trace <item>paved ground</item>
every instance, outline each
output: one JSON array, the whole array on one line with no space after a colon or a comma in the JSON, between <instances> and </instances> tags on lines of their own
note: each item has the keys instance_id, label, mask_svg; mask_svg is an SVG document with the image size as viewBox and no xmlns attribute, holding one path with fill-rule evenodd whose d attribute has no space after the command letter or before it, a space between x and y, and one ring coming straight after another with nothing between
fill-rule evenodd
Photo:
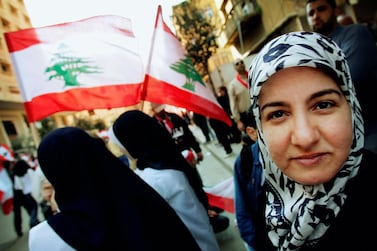
<instances>
[{"instance_id":1,"label":"paved ground","mask_svg":"<svg viewBox=\"0 0 377 251\"><path fill-rule=\"evenodd\" d=\"M218 144L216 140L214 140L208 144L202 144L202 149L204 156L204 160L197 166L202 177L205 186L213 186L233 175L233 164L235 159L241 148L241 144L232 144L234 155L227 158L224 158L225 153L221 145ZM21 238L17 238L13 228L9 229L4 228L5 225L10 226L14 226L10 222L13 220L13 214L8 216L0 216L0 251L28 251L27 240L28 242L27 226L23 226L26 234ZM221 213L227 216L230 218L230 226L224 231L216 235L221 251L244 251L246 250L240 237L234 226L234 215L226 212ZM204 137L196 126L191 126L192 130L200 142L204 142ZM28 215L24 212L23 213L24 222L27 222Z\"/></svg>"}]
</instances>

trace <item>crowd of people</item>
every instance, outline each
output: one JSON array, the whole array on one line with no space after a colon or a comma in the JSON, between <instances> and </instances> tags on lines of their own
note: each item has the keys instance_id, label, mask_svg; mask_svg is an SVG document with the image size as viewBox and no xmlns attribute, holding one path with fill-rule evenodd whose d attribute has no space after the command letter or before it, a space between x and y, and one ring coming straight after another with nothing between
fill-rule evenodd
<instances>
[{"instance_id":1,"label":"crowd of people","mask_svg":"<svg viewBox=\"0 0 377 251\"><path fill-rule=\"evenodd\" d=\"M16 234L22 236L21 206L26 209L30 217L29 250L114 250L120 247L127 250L221 250L215 236L230 226L229 218L220 213L223 209L211 206L203 187L203 182L197 166L204 158L201 144L207 144L216 138L227 156L234 154L231 144L243 144L235 159L233 173L234 184L235 216L239 233L248 251L370 250L374 243L377 205L375 197L364 195L366 190L372 194L377 162L377 122L373 112L377 100L372 97L377 81L377 48L372 36L365 26L355 23L340 24L339 14L335 0L306 0L307 19L313 31L299 31L283 34L268 41L252 60L248 69L241 58L234 61L235 77L229 84L218 88L217 100L232 121L232 125L194 113L191 119L202 131L206 141L200 143L191 130L187 119L175 113L167 111L165 104L151 104L151 111L130 110L121 114L109 128L109 140L115 144L123 155L119 157L109 150L106 142L78 128L70 127L55 129L44 137L38 148L36 167L17 156L13 161L4 162L14 186L14 221ZM28 175L37 168L40 172L43 199L39 201L32 197ZM38 218L37 209L42 205L46 207L43 221ZM135 169L130 168L130 163L135 163Z\"/></svg>"}]
</instances>

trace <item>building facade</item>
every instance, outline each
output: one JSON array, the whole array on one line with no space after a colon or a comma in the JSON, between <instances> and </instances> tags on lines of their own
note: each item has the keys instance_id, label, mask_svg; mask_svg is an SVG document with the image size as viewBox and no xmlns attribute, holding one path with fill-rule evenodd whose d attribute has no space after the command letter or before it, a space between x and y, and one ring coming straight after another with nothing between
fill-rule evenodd
<instances>
[{"instance_id":1,"label":"building facade","mask_svg":"<svg viewBox=\"0 0 377 251\"><path fill-rule=\"evenodd\" d=\"M22 0L0 0L0 30L1 34L0 39L0 118L0 143L5 143L14 149L34 147L35 143L34 137L38 134L34 135L34 131L30 124L27 121L22 99L20 91L11 62L4 36L4 32L14 31L31 27L32 26L24 4Z\"/></svg>"}]
</instances>

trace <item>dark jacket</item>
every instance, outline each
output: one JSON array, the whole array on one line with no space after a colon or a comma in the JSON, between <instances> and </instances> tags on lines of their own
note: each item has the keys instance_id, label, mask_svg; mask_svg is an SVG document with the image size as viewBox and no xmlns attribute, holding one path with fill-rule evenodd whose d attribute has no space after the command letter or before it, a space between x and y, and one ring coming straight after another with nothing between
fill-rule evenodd
<instances>
[{"instance_id":1,"label":"dark jacket","mask_svg":"<svg viewBox=\"0 0 377 251\"><path fill-rule=\"evenodd\" d=\"M258 143L254 143L252 144L243 146L240 154L235 161L234 170L235 207L237 223L240 234L243 240L250 246L254 246L254 242L256 227L256 220L259 204L259 200L262 189L261 185L262 183L262 167L259 158L259 154Z\"/></svg>"},{"instance_id":2,"label":"dark jacket","mask_svg":"<svg viewBox=\"0 0 377 251\"><path fill-rule=\"evenodd\" d=\"M178 146L180 151L187 150L193 149L196 153L201 152L201 148L200 145L191 131L186 121L178 115L174 113L165 112L165 113L170 120L173 125L172 131L171 135L175 142ZM156 114L154 117L160 124L165 127L165 125L163 125L163 122L156 118Z\"/></svg>"}]
</instances>

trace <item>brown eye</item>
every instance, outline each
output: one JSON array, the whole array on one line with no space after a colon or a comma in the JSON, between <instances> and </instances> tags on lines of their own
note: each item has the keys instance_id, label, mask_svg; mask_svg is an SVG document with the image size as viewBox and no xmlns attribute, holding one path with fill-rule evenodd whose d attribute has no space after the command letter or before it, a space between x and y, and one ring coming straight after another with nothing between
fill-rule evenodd
<instances>
[{"instance_id":1,"label":"brown eye","mask_svg":"<svg viewBox=\"0 0 377 251\"><path fill-rule=\"evenodd\" d=\"M332 107L335 105L331 102L327 101L322 101L324 102L320 102L316 105L316 109L327 109Z\"/></svg>"},{"instance_id":2,"label":"brown eye","mask_svg":"<svg viewBox=\"0 0 377 251\"><path fill-rule=\"evenodd\" d=\"M284 112L280 110L279 111L275 111L268 114L267 118L268 120L273 119L275 119L280 118L284 116Z\"/></svg>"}]
</instances>

